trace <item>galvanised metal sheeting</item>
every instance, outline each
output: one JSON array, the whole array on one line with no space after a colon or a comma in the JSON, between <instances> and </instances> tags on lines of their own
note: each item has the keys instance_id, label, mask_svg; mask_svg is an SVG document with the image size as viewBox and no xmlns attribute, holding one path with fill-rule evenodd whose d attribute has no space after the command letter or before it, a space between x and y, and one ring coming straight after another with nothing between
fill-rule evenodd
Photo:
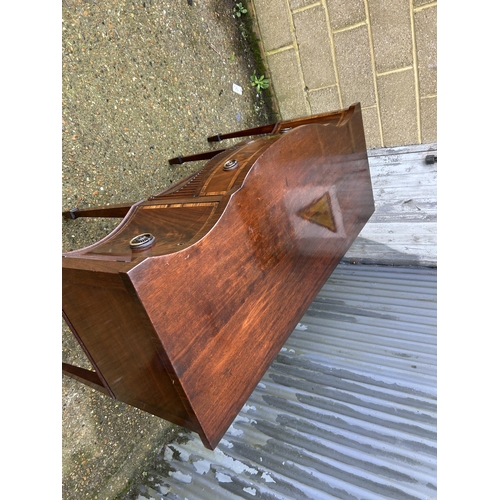
<instances>
[{"instance_id":1,"label":"galvanised metal sheeting","mask_svg":"<svg viewBox=\"0 0 500 500\"><path fill-rule=\"evenodd\" d=\"M215 451L205 450L196 434L186 433L184 441L166 445L142 487L142 493L134 498L195 499L277 499L288 500L355 499L378 500L388 498L402 500L435 499L436 493L436 269L372 266L341 264L336 269L311 306Z\"/></svg>"}]
</instances>

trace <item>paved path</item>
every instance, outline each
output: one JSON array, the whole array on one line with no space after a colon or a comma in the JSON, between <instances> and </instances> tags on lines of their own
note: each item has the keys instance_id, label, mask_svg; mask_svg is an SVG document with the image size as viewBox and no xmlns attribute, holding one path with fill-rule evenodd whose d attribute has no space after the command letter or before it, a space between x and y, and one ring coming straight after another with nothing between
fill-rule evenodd
<instances>
[{"instance_id":1,"label":"paved path","mask_svg":"<svg viewBox=\"0 0 500 500\"><path fill-rule=\"evenodd\" d=\"M285 119L343 108L359 100L362 105L368 147L373 148L437 142L436 110L437 106L437 3L425 0L324 0L252 0L250 6L256 18L263 51L281 116Z\"/></svg>"}]
</instances>

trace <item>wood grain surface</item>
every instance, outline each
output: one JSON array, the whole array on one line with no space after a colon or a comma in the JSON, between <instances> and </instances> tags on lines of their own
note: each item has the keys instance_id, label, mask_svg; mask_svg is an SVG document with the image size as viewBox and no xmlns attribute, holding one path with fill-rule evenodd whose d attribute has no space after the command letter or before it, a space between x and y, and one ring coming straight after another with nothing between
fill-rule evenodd
<instances>
[{"instance_id":1,"label":"wood grain surface","mask_svg":"<svg viewBox=\"0 0 500 500\"><path fill-rule=\"evenodd\" d=\"M207 448L214 449L332 271L373 213L374 204L360 107L358 103L345 110L289 122L285 133L278 122L271 133L245 141L212 157L199 173L156 196L132 206L120 225L109 236L90 247L63 255L63 309L79 341L83 344L113 394L118 399L196 431ZM152 233L155 242L145 250L133 250L128 242L141 233Z\"/></svg>"}]
</instances>

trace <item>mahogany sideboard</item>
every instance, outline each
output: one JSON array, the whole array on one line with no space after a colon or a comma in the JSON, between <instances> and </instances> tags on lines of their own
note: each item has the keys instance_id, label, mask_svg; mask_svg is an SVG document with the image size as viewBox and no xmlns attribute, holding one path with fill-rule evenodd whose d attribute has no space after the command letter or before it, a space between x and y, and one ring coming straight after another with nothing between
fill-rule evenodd
<instances>
[{"instance_id":1,"label":"mahogany sideboard","mask_svg":"<svg viewBox=\"0 0 500 500\"><path fill-rule=\"evenodd\" d=\"M128 404L198 433L206 448L214 449L319 291L374 211L374 205L360 104L342 110L277 123L224 136L213 136L209 141L233 137L250 137L230 148L174 159L170 163L182 163L199 157L209 159L201 170L155 196L133 203L63 212L64 217L124 217L111 233L91 246L62 254L62 315L94 367L94 371L63 363L63 373Z\"/></svg>"}]
</instances>

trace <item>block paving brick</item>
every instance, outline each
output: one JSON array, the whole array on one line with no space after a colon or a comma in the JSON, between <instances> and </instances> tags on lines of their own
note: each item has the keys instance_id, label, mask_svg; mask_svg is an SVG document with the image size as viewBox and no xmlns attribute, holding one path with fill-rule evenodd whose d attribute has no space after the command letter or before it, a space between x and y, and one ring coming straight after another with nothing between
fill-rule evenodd
<instances>
[{"instance_id":1,"label":"block paving brick","mask_svg":"<svg viewBox=\"0 0 500 500\"><path fill-rule=\"evenodd\" d=\"M305 84L309 89L313 89L328 86L335 82L335 72L334 68L326 15L325 11L321 5L298 13L293 16L300 59L302 66Z\"/></svg>"},{"instance_id":2,"label":"block paving brick","mask_svg":"<svg viewBox=\"0 0 500 500\"><path fill-rule=\"evenodd\" d=\"M437 2L430 0L352 0L278 0L271 2L260 0L248 0L254 15L272 88L281 118L287 119L339 109L359 101L362 107L368 148L390 147L437 142Z\"/></svg>"},{"instance_id":3,"label":"block paving brick","mask_svg":"<svg viewBox=\"0 0 500 500\"><path fill-rule=\"evenodd\" d=\"M339 81L343 104L347 106L354 102L361 102L363 106L371 106L376 104L376 96L372 63L370 55L370 47L368 27L365 25L334 34Z\"/></svg>"},{"instance_id":4,"label":"block paving brick","mask_svg":"<svg viewBox=\"0 0 500 500\"><path fill-rule=\"evenodd\" d=\"M327 0L327 4L330 22L330 26L332 30L335 30L345 28L357 24L366 20L366 14L364 0L351 0L346 2L345 0Z\"/></svg>"},{"instance_id":5,"label":"block paving brick","mask_svg":"<svg viewBox=\"0 0 500 500\"><path fill-rule=\"evenodd\" d=\"M412 45L411 14L409 4L407 0L370 0L369 3L371 32L372 32L376 71L380 73L386 72L405 67L411 66L413 62L412 49Z\"/></svg>"},{"instance_id":6,"label":"block paving brick","mask_svg":"<svg viewBox=\"0 0 500 500\"><path fill-rule=\"evenodd\" d=\"M381 115L382 131L384 139L384 145L388 147L397 146L404 144L418 144L418 138L417 116L414 112L416 105L416 101L414 85L415 81L413 71L409 70L382 75L377 78Z\"/></svg>"}]
</instances>

